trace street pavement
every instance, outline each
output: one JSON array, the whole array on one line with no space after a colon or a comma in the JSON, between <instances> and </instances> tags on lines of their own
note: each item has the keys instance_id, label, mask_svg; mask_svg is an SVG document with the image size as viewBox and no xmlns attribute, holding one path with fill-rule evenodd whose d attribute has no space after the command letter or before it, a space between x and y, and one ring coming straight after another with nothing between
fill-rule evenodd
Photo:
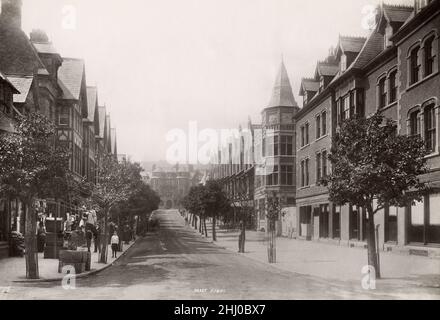
<instances>
[{"instance_id":1,"label":"street pavement","mask_svg":"<svg viewBox=\"0 0 440 320\"><path fill-rule=\"evenodd\" d=\"M71 280L70 285L62 287L62 283L14 284L5 290L0 290L0 299L147 299L152 300L199 299L236 300L283 299L403 299L420 297L438 299L439 288L425 289L422 296L417 289L410 288L404 292L397 292L391 288L368 290L363 289L360 281L341 281L298 274L275 268L265 263L247 258L210 242L189 227L185 226L182 218L177 211L169 211L156 211L155 216L160 220L160 229L137 241L116 264L98 274L82 279Z\"/></svg>"}]
</instances>

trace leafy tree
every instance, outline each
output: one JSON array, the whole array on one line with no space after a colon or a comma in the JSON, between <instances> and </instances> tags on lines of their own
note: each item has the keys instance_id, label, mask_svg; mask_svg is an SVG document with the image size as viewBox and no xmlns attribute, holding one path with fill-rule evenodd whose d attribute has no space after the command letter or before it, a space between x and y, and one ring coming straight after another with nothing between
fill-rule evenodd
<instances>
[{"instance_id":1,"label":"leafy tree","mask_svg":"<svg viewBox=\"0 0 440 320\"><path fill-rule=\"evenodd\" d=\"M192 226L197 230L197 216L201 218L204 217L205 211L206 210L204 200L205 195L204 194L206 190L203 185L192 186L187 196L185 196L183 200L183 204L184 208L190 212L192 216ZM201 219L199 225L201 230Z\"/></svg>"},{"instance_id":2,"label":"leafy tree","mask_svg":"<svg viewBox=\"0 0 440 320\"><path fill-rule=\"evenodd\" d=\"M208 216L212 218L212 237L213 241L217 241L216 234L216 227L217 217L222 215L226 212L230 211L231 207L230 201L225 193L222 188L221 184L217 181L213 180L209 180L204 187L206 190L202 201L205 211Z\"/></svg>"},{"instance_id":3,"label":"leafy tree","mask_svg":"<svg viewBox=\"0 0 440 320\"><path fill-rule=\"evenodd\" d=\"M136 216L140 217L140 224L145 225L150 214L159 208L160 198L156 192L152 190L149 186L141 181L142 182L137 183L135 188L128 200L121 205L124 209L121 211L126 214L127 214L131 217Z\"/></svg>"},{"instance_id":4,"label":"leafy tree","mask_svg":"<svg viewBox=\"0 0 440 320\"><path fill-rule=\"evenodd\" d=\"M66 177L68 166L69 153L63 148L54 145L55 125L47 117L39 113L31 113L25 116L18 116L15 123L15 133L5 133L0 136L0 184L2 193L19 199L25 206L26 224L25 228L26 266L26 277L30 279L39 279L38 262L38 256L36 246L36 238L37 220L35 204L37 198L49 194L48 190L55 190Z\"/></svg>"},{"instance_id":5,"label":"leafy tree","mask_svg":"<svg viewBox=\"0 0 440 320\"><path fill-rule=\"evenodd\" d=\"M94 185L89 184L91 191L91 201L95 207L98 207L102 213L104 222L103 235L101 243L102 247L100 259L100 263L107 263L108 236L108 222L110 215L110 211L116 207L120 203L127 201L132 194L136 184L140 179L140 171L137 170L135 165L128 161L118 162L113 155L109 154L103 156L101 159L101 165L99 169L97 183Z\"/></svg>"},{"instance_id":6,"label":"leafy tree","mask_svg":"<svg viewBox=\"0 0 440 320\"><path fill-rule=\"evenodd\" d=\"M387 206L403 207L416 201L420 201L426 191L426 186L420 182L418 176L427 173L426 161L425 157L426 151L423 141L418 137L397 135L395 123L389 119L385 119L383 115L376 114L367 119L359 118L344 121L340 129L333 138L333 145L329 156L332 166L332 174L322 180L321 183L329 188L329 199L337 205L350 204L361 208L365 208L368 214L368 224L367 228L368 240L368 259L369 265L375 268L376 278L380 278L380 270L377 257L375 233L374 215Z\"/></svg>"}]
</instances>

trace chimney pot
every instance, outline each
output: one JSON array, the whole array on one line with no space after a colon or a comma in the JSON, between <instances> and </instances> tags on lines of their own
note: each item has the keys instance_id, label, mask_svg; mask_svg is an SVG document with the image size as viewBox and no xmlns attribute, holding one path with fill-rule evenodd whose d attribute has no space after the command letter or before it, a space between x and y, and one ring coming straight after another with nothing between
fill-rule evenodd
<instances>
[{"instance_id":1,"label":"chimney pot","mask_svg":"<svg viewBox=\"0 0 440 320\"><path fill-rule=\"evenodd\" d=\"M0 21L5 25L10 27L17 28L21 29L22 25L22 0L1 0L1 12Z\"/></svg>"}]
</instances>

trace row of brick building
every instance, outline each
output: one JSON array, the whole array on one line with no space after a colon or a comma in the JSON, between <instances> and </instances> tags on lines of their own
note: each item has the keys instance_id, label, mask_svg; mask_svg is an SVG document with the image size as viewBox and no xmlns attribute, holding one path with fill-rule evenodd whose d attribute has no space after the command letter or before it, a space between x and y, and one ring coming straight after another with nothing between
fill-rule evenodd
<instances>
[{"instance_id":1,"label":"row of brick building","mask_svg":"<svg viewBox=\"0 0 440 320\"><path fill-rule=\"evenodd\" d=\"M367 37L340 36L336 48L330 50L329 55L317 63L313 77L302 79L299 93L303 100L303 108L299 107L294 98L286 69L282 62L270 103L262 112L262 122L256 126L249 121L247 128L240 128L240 134L219 150L211 170L210 177L224 182L225 188L239 209L243 204L255 211L253 226L259 229L265 229L265 200L273 191L282 199L287 213L279 222L279 233L307 240L331 242L351 246L365 246L367 213L364 209L348 205L339 207L329 201L328 190L316 182L332 170L327 157L330 151L333 136L342 120L356 115L367 116L379 111L396 122L398 133L404 135L421 135L431 153L427 157L431 172L420 179L430 184L430 193L426 195L423 202L404 208L389 207L374 216L375 222L378 226L379 244L385 251L401 251L426 255L438 255L440 243L440 191L439 106L440 86L439 63L440 0L414 0L414 6L389 5L383 4L378 7L375 27ZM245 143L247 138L252 143Z\"/></svg>"},{"instance_id":2,"label":"row of brick building","mask_svg":"<svg viewBox=\"0 0 440 320\"><path fill-rule=\"evenodd\" d=\"M116 129L112 127L109 114L104 106L99 103L97 87L87 86L85 62L81 59L62 57L49 40L47 35L42 30L33 30L28 38L22 29L21 16L22 0L2 0L0 20L0 132L14 132L13 119L15 115L38 111L50 118L57 125L57 141L71 150L69 165L71 172L79 179L85 179L95 183L100 155L107 154L117 155ZM8 237L11 231L24 232L24 214L19 199L0 199L0 256L6 254ZM69 199L69 205L75 205L75 199Z\"/></svg>"}]
</instances>

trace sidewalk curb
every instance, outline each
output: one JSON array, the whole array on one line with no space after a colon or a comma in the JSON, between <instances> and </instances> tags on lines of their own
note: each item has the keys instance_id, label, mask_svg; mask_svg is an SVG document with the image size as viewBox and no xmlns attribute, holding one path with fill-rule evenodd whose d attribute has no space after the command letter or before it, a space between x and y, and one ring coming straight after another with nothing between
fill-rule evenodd
<instances>
[{"instance_id":1,"label":"sidewalk curb","mask_svg":"<svg viewBox=\"0 0 440 320\"><path fill-rule=\"evenodd\" d=\"M103 266L102 268L97 269L86 272L77 275L71 276L76 278L74 279L79 279L98 274L99 273L107 269L112 266L120 259L125 256L128 251L136 244L141 237L138 237L123 253L112 262L104 265ZM48 283L61 281L64 279L65 275L62 277L55 278L39 279L31 279L13 280L12 283Z\"/></svg>"}]
</instances>

